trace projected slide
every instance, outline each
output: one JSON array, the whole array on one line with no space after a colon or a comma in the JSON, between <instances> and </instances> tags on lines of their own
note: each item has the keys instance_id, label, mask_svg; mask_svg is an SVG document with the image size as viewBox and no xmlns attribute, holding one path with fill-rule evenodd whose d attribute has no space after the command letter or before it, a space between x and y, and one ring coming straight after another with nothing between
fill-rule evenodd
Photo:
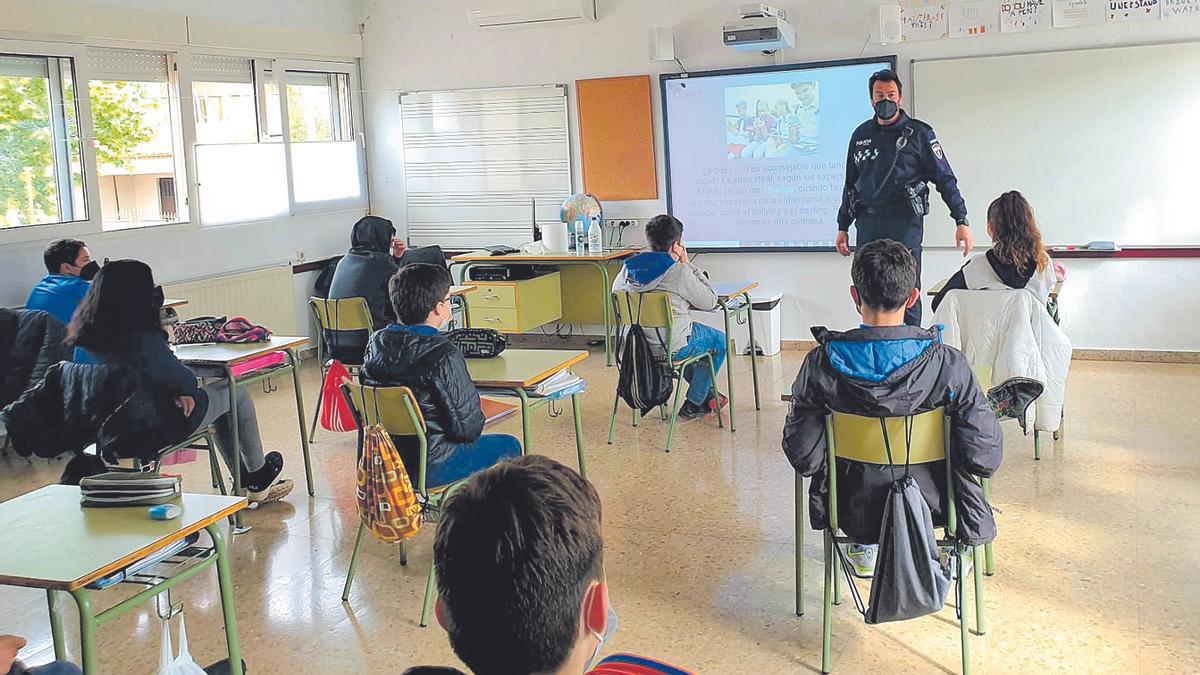
<instances>
[{"instance_id":1,"label":"projected slide","mask_svg":"<svg viewBox=\"0 0 1200 675\"><path fill-rule=\"evenodd\" d=\"M841 198L848 141L853 130L872 115L867 85L871 73L894 66L890 59L838 64L817 64L734 71L716 71L686 76L662 76L668 175L669 210L685 224L685 240L690 248L762 249L831 247L836 233L836 214Z\"/></svg>"}]
</instances>

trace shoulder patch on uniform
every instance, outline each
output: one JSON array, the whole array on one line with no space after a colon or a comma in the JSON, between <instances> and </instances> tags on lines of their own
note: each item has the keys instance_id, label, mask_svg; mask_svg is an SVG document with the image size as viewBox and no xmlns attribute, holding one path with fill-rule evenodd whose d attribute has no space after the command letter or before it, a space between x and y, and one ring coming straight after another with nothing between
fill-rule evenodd
<instances>
[{"instance_id":1,"label":"shoulder patch on uniform","mask_svg":"<svg viewBox=\"0 0 1200 675\"><path fill-rule=\"evenodd\" d=\"M944 152L940 144L936 138L931 140L931 148L933 153L938 160L945 160Z\"/></svg>"}]
</instances>

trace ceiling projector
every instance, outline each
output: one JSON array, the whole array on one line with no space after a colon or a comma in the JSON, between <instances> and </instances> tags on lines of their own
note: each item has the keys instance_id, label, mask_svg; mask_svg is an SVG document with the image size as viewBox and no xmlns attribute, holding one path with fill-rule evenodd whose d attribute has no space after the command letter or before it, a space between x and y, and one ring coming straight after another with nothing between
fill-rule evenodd
<instances>
[{"instance_id":1,"label":"ceiling projector","mask_svg":"<svg viewBox=\"0 0 1200 675\"><path fill-rule=\"evenodd\" d=\"M770 54L782 48L793 48L795 43L795 31L791 24L786 21L786 11L761 3L745 3L740 6L740 20L726 22L723 26L723 41L726 46L742 51L759 51Z\"/></svg>"}]
</instances>

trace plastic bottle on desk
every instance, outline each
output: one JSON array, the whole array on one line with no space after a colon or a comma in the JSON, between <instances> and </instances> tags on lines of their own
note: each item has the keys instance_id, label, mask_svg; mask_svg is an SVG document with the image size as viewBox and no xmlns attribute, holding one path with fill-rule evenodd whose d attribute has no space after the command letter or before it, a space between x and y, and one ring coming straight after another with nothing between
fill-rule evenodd
<instances>
[{"instance_id":1,"label":"plastic bottle on desk","mask_svg":"<svg viewBox=\"0 0 1200 675\"><path fill-rule=\"evenodd\" d=\"M598 218L592 218L587 232L588 238L588 254L596 256L603 254L603 232Z\"/></svg>"},{"instance_id":2,"label":"plastic bottle on desk","mask_svg":"<svg viewBox=\"0 0 1200 675\"><path fill-rule=\"evenodd\" d=\"M575 252L576 256L583 256L587 254L587 230L585 221L581 219L575 222L574 234Z\"/></svg>"}]
</instances>

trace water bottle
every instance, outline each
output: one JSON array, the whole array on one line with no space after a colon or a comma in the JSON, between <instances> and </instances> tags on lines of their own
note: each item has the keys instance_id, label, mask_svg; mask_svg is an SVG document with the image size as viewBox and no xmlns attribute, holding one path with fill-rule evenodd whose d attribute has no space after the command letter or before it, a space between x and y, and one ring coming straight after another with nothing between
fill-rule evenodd
<instances>
[{"instance_id":1,"label":"water bottle","mask_svg":"<svg viewBox=\"0 0 1200 675\"><path fill-rule=\"evenodd\" d=\"M601 255L603 251L603 234L599 219L592 217L587 233L588 239L588 255Z\"/></svg>"},{"instance_id":2,"label":"water bottle","mask_svg":"<svg viewBox=\"0 0 1200 675\"><path fill-rule=\"evenodd\" d=\"M575 252L577 256L584 256L587 252L587 234L584 221L582 219L575 221L574 234Z\"/></svg>"}]
</instances>

